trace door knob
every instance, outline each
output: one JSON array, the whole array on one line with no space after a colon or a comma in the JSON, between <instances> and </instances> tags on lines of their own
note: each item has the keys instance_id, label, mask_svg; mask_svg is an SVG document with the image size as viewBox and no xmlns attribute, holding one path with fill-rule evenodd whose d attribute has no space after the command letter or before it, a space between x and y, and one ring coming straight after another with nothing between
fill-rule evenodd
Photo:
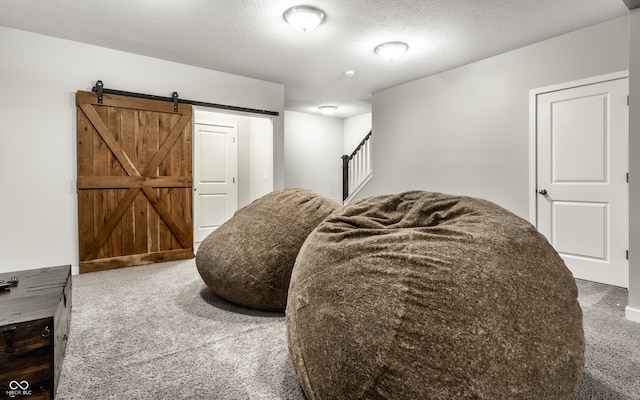
<instances>
[{"instance_id":1,"label":"door knob","mask_svg":"<svg viewBox=\"0 0 640 400\"><path fill-rule=\"evenodd\" d=\"M546 189L542 189L537 192L542 195L546 195L547 193Z\"/></svg>"}]
</instances>

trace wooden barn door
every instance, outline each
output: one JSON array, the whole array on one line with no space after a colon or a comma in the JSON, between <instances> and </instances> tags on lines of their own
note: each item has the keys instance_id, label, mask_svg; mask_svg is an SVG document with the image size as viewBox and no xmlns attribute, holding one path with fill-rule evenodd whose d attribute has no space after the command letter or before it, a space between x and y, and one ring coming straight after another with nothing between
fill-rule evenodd
<instances>
[{"instance_id":1,"label":"wooden barn door","mask_svg":"<svg viewBox=\"0 0 640 400\"><path fill-rule=\"evenodd\" d=\"M79 251L81 273L193 257L192 196L192 106L180 104L178 112L174 112L174 105L170 102L104 94L102 104L98 104L96 93L78 91L77 98Z\"/></svg>"}]
</instances>

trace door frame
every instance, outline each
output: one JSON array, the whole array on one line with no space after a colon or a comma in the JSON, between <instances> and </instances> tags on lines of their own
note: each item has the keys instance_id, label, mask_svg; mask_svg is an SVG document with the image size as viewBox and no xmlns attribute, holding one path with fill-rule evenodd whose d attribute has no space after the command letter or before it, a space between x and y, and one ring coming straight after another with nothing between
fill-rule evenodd
<instances>
[{"instance_id":1,"label":"door frame","mask_svg":"<svg viewBox=\"0 0 640 400\"><path fill-rule=\"evenodd\" d=\"M621 79L628 78L629 74L628 69L616 72L592 77L553 85L529 90L529 183L528 187L529 193L529 221L533 226L537 228L537 204L538 204L537 185L537 96L551 92L564 90L599 83ZM630 148L627 142L627 153ZM629 209L626 213L629 214Z\"/></svg>"},{"instance_id":2,"label":"door frame","mask_svg":"<svg viewBox=\"0 0 640 400\"><path fill-rule=\"evenodd\" d=\"M271 116L267 116L221 110L196 105L192 106L193 114L192 128L198 122L222 125L237 124L238 130L238 145L237 152L238 174L237 178L238 202L238 210L258 198L274 190L276 169L274 165L274 142L277 138L274 129L274 123L275 119ZM264 185L255 186L252 182L255 176L253 171L248 167L247 160L254 160L256 149L252 148L253 139L252 134L255 130L251 127L252 121L268 121L270 137L268 147L262 147L256 148L262 157L262 163L255 164L264 167L260 172L259 180L268 182ZM248 127L237 121L229 121L226 117L233 119L246 120ZM194 250L198 250L198 244L194 242ZM215 114L202 117L197 114ZM240 143L244 143L241 147Z\"/></svg>"},{"instance_id":3,"label":"door frame","mask_svg":"<svg viewBox=\"0 0 640 400\"><path fill-rule=\"evenodd\" d=\"M197 227L196 220L196 209L200 207L197 203L197 197L195 193L196 186L198 182L197 178L198 170L197 171L198 166L196 158L201 144L197 135L196 125L204 125L225 127L234 129L236 133L235 160L235 175L234 179L235 184L234 186L236 202L234 212L239 209L238 200L239 191L238 188L238 165L239 149L237 141L238 141L238 123L219 121L212 119L201 118L196 121L195 116L192 120L193 141L192 139L193 147L193 186L192 190L194 191L192 198L193 206L192 205L193 219L193 232L194 248L198 248L201 241L196 242L196 231Z\"/></svg>"}]
</instances>

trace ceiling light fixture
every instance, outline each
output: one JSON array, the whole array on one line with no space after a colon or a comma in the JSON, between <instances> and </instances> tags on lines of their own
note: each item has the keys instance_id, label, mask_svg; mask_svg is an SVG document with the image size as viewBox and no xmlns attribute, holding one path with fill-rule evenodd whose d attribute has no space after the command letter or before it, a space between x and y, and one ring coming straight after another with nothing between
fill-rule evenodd
<instances>
[{"instance_id":1,"label":"ceiling light fixture","mask_svg":"<svg viewBox=\"0 0 640 400\"><path fill-rule=\"evenodd\" d=\"M293 27L297 30L304 32L313 30L323 22L325 18L325 13L320 9L310 6L295 6L286 10L283 14L284 19Z\"/></svg>"},{"instance_id":2,"label":"ceiling light fixture","mask_svg":"<svg viewBox=\"0 0 640 400\"><path fill-rule=\"evenodd\" d=\"M322 114L327 115L331 115L337 110L337 106L329 105L326 105L318 107Z\"/></svg>"},{"instance_id":3,"label":"ceiling light fixture","mask_svg":"<svg viewBox=\"0 0 640 400\"><path fill-rule=\"evenodd\" d=\"M374 52L378 54L381 57L387 60L394 60L398 58L404 54L409 48L408 44L403 42L397 41L393 41L380 44L374 48Z\"/></svg>"},{"instance_id":4,"label":"ceiling light fixture","mask_svg":"<svg viewBox=\"0 0 640 400\"><path fill-rule=\"evenodd\" d=\"M354 70L350 69L351 70L346 70L344 74L345 74L346 77L354 77L355 75L356 74Z\"/></svg>"}]
</instances>

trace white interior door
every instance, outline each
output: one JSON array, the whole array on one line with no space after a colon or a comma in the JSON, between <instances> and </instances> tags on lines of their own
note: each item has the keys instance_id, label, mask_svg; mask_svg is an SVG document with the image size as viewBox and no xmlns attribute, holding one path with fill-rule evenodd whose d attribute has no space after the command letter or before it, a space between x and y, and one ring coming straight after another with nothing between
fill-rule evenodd
<instances>
[{"instance_id":1,"label":"white interior door","mask_svg":"<svg viewBox=\"0 0 640 400\"><path fill-rule=\"evenodd\" d=\"M625 78L537 95L537 222L537 226L562 257L576 278L599 282L624 287L628 287L628 185L627 181L628 163L628 79Z\"/></svg>"},{"instance_id":2,"label":"white interior door","mask_svg":"<svg viewBox=\"0 0 640 400\"><path fill-rule=\"evenodd\" d=\"M237 180L237 126L232 124L194 124L194 182L193 186L194 194L194 242L199 243L224 222L233 216L238 207Z\"/></svg>"}]
</instances>

